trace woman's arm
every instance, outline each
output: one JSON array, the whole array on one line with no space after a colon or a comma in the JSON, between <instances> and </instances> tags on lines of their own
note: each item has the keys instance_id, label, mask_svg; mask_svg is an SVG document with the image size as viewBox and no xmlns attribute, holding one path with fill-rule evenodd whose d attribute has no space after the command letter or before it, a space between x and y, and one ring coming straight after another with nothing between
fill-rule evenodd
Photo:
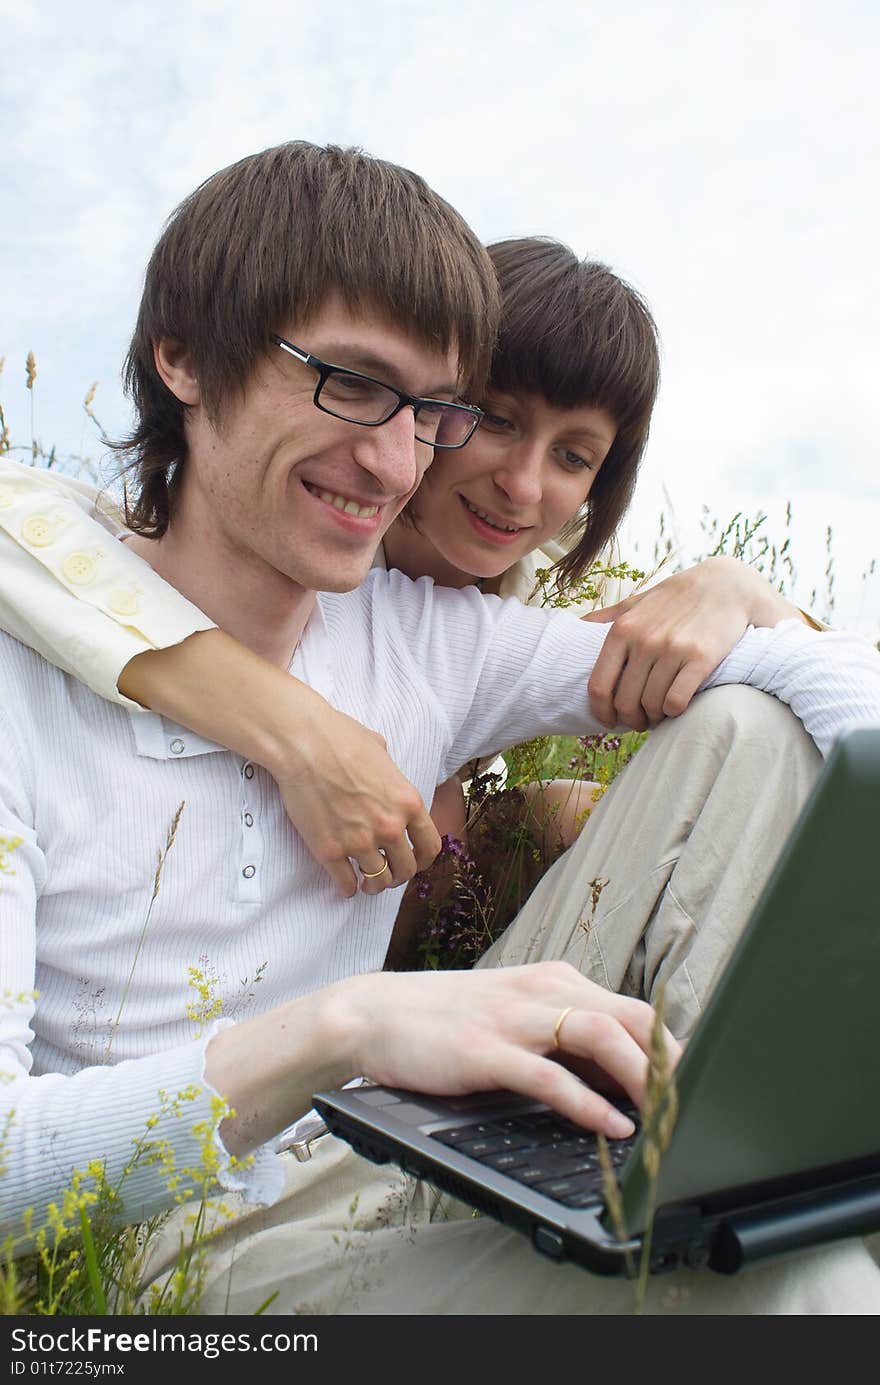
<instances>
[{"instance_id":1,"label":"woman's arm","mask_svg":"<svg viewBox=\"0 0 880 1385\"><path fill-rule=\"evenodd\" d=\"M701 684L734 646L748 627L772 627L783 619L797 618L818 629L816 622L778 592L753 568L737 559L722 556L710 558L616 604L584 614L581 619L613 624L588 683L591 706L598 719L608 727L623 725L641 731L667 717L682 713Z\"/></svg>"},{"instance_id":2,"label":"woman's arm","mask_svg":"<svg viewBox=\"0 0 880 1385\"><path fill-rule=\"evenodd\" d=\"M390 868L377 878L360 880L360 889L369 894L405 882L432 863L440 848L440 838L420 795L388 756L384 738L332 707L310 687L256 655L221 630L196 633L175 647L141 654L123 668L118 685L127 696L264 766L277 782L288 816L313 856L333 878L343 896L356 894L359 882L349 858L362 862L364 870L376 870L380 847Z\"/></svg>"},{"instance_id":3,"label":"woman's arm","mask_svg":"<svg viewBox=\"0 0 880 1385\"><path fill-rule=\"evenodd\" d=\"M391 761L381 737L334 709L303 683L255 655L216 628L210 620L117 539L123 522L110 506L97 507L98 491L78 481L0 458L0 627L108 700L151 709L263 765L277 779L289 816L311 852L347 897L356 892L359 881L350 861L362 861L365 870L375 871L383 850L391 869L360 885L369 894L402 883L433 860L441 843L420 795Z\"/></svg>"}]
</instances>

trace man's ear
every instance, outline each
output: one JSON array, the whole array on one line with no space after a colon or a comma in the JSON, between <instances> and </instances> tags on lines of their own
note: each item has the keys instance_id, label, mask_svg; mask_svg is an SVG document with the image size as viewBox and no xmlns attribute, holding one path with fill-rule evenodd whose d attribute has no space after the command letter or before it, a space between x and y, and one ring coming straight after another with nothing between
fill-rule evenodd
<instances>
[{"instance_id":1,"label":"man's ear","mask_svg":"<svg viewBox=\"0 0 880 1385\"><path fill-rule=\"evenodd\" d=\"M164 338L153 344L154 363L159 376L170 391L185 405L197 405L200 401L200 393L194 361L188 349L180 342L172 338Z\"/></svg>"}]
</instances>

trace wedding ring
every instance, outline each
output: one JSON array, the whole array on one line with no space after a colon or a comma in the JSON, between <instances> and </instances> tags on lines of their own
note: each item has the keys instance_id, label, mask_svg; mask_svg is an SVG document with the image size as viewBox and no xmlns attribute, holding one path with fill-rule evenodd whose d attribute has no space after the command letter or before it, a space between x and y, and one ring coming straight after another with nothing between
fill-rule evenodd
<instances>
[{"instance_id":1,"label":"wedding ring","mask_svg":"<svg viewBox=\"0 0 880 1385\"><path fill-rule=\"evenodd\" d=\"M363 878L368 879L372 879L377 878L382 875L385 871L390 869L387 858L386 858L382 867L377 872L368 872L361 870Z\"/></svg>"},{"instance_id":2,"label":"wedding ring","mask_svg":"<svg viewBox=\"0 0 880 1385\"><path fill-rule=\"evenodd\" d=\"M560 1033L562 1025L569 1014L571 1014L575 1008L574 1006L569 1006L562 1011L557 1020L555 1025L553 1038L554 1050L560 1050Z\"/></svg>"}]
</instances>

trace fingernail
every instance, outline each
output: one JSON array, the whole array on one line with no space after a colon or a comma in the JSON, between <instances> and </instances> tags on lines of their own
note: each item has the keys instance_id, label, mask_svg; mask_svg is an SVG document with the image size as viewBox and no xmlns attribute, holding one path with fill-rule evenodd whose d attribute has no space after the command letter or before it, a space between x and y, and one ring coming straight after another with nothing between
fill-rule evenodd
<instances>
[{"instance_id":1,"label":"fingernail","mask_svg":"<svg viewBox=\"0 0 880 1385\"><path fill-rule=\"evenodd\" d=\"M606 1133L610 1138L617 1139L625 1138L633 1134L635 1130L635 1124L621 1112L615 1110L610 1113L606 1121Z\"/></svg>"}]
</instances>

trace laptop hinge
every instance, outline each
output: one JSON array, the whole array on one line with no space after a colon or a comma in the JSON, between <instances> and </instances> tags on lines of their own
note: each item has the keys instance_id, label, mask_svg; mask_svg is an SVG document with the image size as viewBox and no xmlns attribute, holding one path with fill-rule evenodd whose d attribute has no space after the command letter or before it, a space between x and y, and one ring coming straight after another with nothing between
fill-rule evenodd
<instances>
[{"instance_id":1,"label":"laptop hinge","mask_svg":"<svg viewBox=\"0 0 880 1385\"><path fill-rule=\"evenodd\" d=\"M734 1273L749 1261L880 1229L880 1184L876 1180L871 1184L857 1188L830 1190L809 1200L799 1199L786 1204L781 1202L763 1210L726 1217L718 1224L708 1261L710 1268L723 1273Z\"/></svg>"},{"instance_id":2,"label":"laptop hinge","mask_svg":"<svg viewBox=\"0 0 880 1385\"><path fill-rule=\"evenodd\" d=\"M709 1245L699 1205L682 1203L659 1209L654 1217L651 1241L651 1272L656 1273L677 1268L683 1263L695 1268L704 1266L709 1260Z\"/></svg>"}]
</instances>

